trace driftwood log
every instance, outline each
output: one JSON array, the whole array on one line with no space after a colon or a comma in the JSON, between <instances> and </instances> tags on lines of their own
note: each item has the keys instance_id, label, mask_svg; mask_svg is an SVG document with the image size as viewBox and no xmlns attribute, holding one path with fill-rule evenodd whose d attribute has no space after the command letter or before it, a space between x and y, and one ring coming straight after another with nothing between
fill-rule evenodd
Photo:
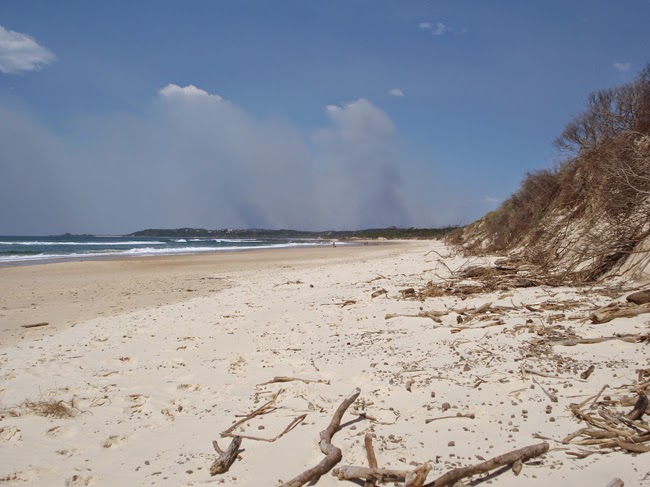
<instances>
[{"instance_id":1,"label":"driftwood log","mask_svg":"<svg viewBox=\"0 0 650 487\"><path fill-rule=\"evenodd\" d=\"M319 445L321 450L325 457L319 464L305 471L288 482L284 483L282 487L300 487L311 481L319 478L331 470L342 458L342 453L340 449L331 444L331 440L335 433L339 431L342 418L344 414L350 406L357 398L361 391L357 388L346 398L337 409L328 427L320 433L320 440Z\"/></svg>"},{"instance_id":2,"label":"driftwood log","mask_svg":"<svg viewBox=\"0 0 650 487\"><path fill-rule=\"evenodd\" d=\"M210 468L210 475L213 476L227 472L235 461L240 450L239 449L242 439L238 436L234 436L229 446L225 452L219 446L216 440L213 443L214 450L220 455L213 463Z\"/></svg>"},{"instance_id":3,"label":"driftwood log","mask_svg":"<svg viewBox=\"0 0 650 487\"><path fill-rule=\"evenodd\" d=\"M370 468L354 466L344 465L333 470L333 475L340 480L347 480L364 479L367 481L380 483L397 482L404 482L408 477L413 475L415 471L407 470L400 470L377 468Z\"/></svg>"},{"instance_id":4,"label":"driftwood log","mask_svg":"<svg viewBox=\"0 0 650 487\"><path fill-rule=\"evenodd\" d=\"M41 323L29 324L25 325L21 325L22 328L32 328L48 326L49 324L49 322L39 322Z\"/></svg>"},{"instance_id":5,"label":"driftwood log","mask_svg":"<svg viewBox=\"0 0 650 487\"><path fill-rule=\"evenodd\" d=\"M485 462L476 465L454 469L446 473L432 482L424 484L431 468L429 464L422 465L414 471L359 467L355 466L342 466L334 469L332 474L340 480L348 480L363 479L380 483L395 482L405 482L404 487L443 487L452 485L464 478L483 473L508 465L517 464L546 453L549 448L549 444L545 442L516 450L493 458Z\"/></svg>"},{"instance_id":6,"label":"driftwood log","mask_svg":"<svg viewBox=\"0 0 650 487\"><path fill-rule=\"evenodd\" d=\"M624 307L620 306L610 306L598 309L591 314L588 318L595 324L599 324L608 322L616 318L627 317L634 317L641 314L650 313L650 303L646 303L644 304Z\"/></svg>"},{"instance_id":7,"label":"driftwood log","mask_svg":"<svg viewBox=\"0 0 650 487\"><path fill-rule=\"evenodd\" d=\"M368 462L370 468L377 468L378 464L372 441L372 435L367 432L364 438L364 442L367 454ZM376 483L372 480L366 480L364 487L375 487Z\"/></svg>"},{"instance_id":8,"label":"driftwood log","mask_svg":"<svg viewBox=\"0 0 650 487\"><path fill-rule=\"evenodd\" d=\"M638 291L627 296L626 300L633 303L638 305L648 303L650 302L650 290L646 290L642 291Z\"/></svg>"},{"instance_id":9,"label":"driftwood log","mask_svg":"<svg viewBox=\"0 0 650 487\"><path fill-rule=\"evenodd\" d=\"M519 449L493 458L485 462L476 465L454 469L446 473L432 482L425 485L425 487L440 487L452 485L461 479L486 472L507 465L511 465L518 461L524 462L525 461L543 454L547 452L549 448L549 444L544 442Z\"/></svg>"}]
</instances>

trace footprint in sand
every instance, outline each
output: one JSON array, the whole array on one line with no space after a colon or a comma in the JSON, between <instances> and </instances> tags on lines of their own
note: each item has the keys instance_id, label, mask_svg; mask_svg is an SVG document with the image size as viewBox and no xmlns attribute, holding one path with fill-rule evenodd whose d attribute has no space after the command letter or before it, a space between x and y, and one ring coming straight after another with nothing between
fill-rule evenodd
<instances>
[{"instance_id":1,"label":"footprint in sand","mask_svg":"<svg viewBox=\"0 0 650 487\"><path fill-rule=\"evenodd\" d=\"M201 391L204 387L203 385L197 384L189 384L183 383L178 386L178 389L186 391L193 392Z\"/></svg>"},{"instance_id":2,"label":"footprint in sand","mask_svg":"<svg viewBox=\"0 0 650 487\"><path fill-rule=\"evenodd\" d=\"M101 443L102 447L107 448L111 448L115 446L118 446L128 440L128 436L112 435Z\"/></svg>"},{"instance_id":3,"label":"footprint in sand","mask_svg":"<svg viewBox=\"0 0 650 487\"><path fill-rule=\"evenodd\" d=\"M22 433L20 429L12 426L8 426L6 427L0 428L0 441L8 443L15 443L21 440Z\"/></svg>"},{"instance_id":4,"label":"footprint in sand","mask_svg":"<svg viewBox=\"0 0 650 487\"><path fill-rule=\"evenodd\" d=\"M70 426L54 426L46 431L46 435L53 437L65 438L69 438L73 436L77 433L77 428Z\"/></svg>"},{"instance_id":5,"label":"footprint in sand","mask_svg":"<svg viewBox=\"0 0 650 487\"><path fill-rule=\"evenodd\" d=\"M78 453L79 451L78 449L72 448L71 449L67 449L55 450L55 453L64 457L69 458Z\"/></svg>"},{"instance_id":6,"label":"footprint in sand","mask_svg":"<svg viewBox=\"0 0 650 487\"><path fill-rule=\"evenodd\" d=\"M93 484L94 480L93 476L84 477L76 474L71 477L65 480L65 487L73 487L88 486Z\"/></svg>"}]
</instances>

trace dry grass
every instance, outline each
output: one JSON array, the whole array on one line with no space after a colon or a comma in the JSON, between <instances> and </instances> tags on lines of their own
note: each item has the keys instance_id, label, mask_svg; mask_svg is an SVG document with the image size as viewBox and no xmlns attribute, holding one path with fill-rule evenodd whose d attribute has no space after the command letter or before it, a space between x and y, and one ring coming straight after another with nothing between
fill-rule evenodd
<instances>
[{"instance_id":1,"label":"dry grass","mask_svg":"<svg viewBox=\"0 0 650 487\"><path fill-rule=\"evenodd\" d=\"M74 398L67 402L62 400L52 400L26 401L20 406L30 412L39 416L54 418L59 419L75 417L80 412L75 404Z\"/></svg>"},{"instance_id":2,"label":"dry grass","mask_svg":"<svg viewBox=\"0 0 650 487\"><path fill-rule=\"evenodd\" d=\"M19 417L28 414L34 414L40 416L49 418L62 419L75 417L82 412L77 405L74 397L69 400L42 397L38 401L26 400L19 404L11 407L7 407L0 409L0 416Z\"/></svg>"}]
</instances>

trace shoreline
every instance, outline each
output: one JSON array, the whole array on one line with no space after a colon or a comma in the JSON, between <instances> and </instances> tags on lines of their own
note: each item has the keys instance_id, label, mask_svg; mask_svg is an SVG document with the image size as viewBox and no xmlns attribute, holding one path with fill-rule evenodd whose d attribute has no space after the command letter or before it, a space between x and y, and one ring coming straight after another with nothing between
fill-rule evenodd
<instances>
[{"instance_id":1,"label":"shoreline","mask_svg":"<svg viewBox=\"0 0 650 487\"><path fill-rule=\"evenodd\" d=\"M141 256L108 256L104 258L59 260L0 266L0 347L28 339L40 339L81 322L103 316L112 316L151 307L175 303L212 295L230 285L231 276L241 272L249 272L257 268L287 265L303 265L313 262L343 259L373 252L402 245L408 245L408 241L383 241L365 245L361 241L356 245L255 249ZM28 329L20 327L47 321L47 326Z\"/></svg>"},{"instance_id":2,"label":"shoreline","mask_svg":"<svg viewBox=\"0 0 650 487\"><path fill-rule=\"evenodd\" d=\"M193 250L190 246L183 250L162 249L157 252L130 253L126 252L108 252L92 254L63 254L43 256L36 255L28 258L0 261L0 268L7 267L37 265L43 265L57 263L123 259L129 259L197 255L219 252L227 253L232 252L262 251L275 250L288 250L301 248L326 247L333 243L343 246L374 245L381 245L387 242L362 240L354 241L323 240L318 242L311 240L305 239L301 242L297 241L294 245L274 245L251 247L216 248L208 250Z\"/></svg>"}]
</instances>

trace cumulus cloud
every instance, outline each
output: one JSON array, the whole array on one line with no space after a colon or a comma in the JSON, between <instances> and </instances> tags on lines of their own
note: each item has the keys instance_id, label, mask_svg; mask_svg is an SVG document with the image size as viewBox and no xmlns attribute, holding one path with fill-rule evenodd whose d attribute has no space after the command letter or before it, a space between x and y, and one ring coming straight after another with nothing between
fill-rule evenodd
<instances>
[{"instance_id":1,"label":"cumulus cloud","mask_svg":"<svg viewBox=\"0 0 650 487\"><path fill-rule=\"evenodd\" d=\"M449 26L442 22L430 23L432 22L421 22L418 27L422 30L426 30L430 31L432 35L437 36L441 36L451 32L464 33L467 31L464 28L457 32L453 27Z\"/></svg>"},{"instance_id":2,"label":"cumulus cloud","mask_svg":"<svg viewBox=\"0 0 650 487\"><path fill-rule=\"evenodd\" d=\"M0 72L7 74L14 74L29 71L34 71L39 70L45 66L56 61L56 56L48 49L40 45L31 37L26 34L8 30L0 25Z\"/></svg>"},{"instance_id":3,"label":"cumulus cloud","mask_svg":"<svg viewBox=\"0 0 650 487\"><path fill-rule=\"evenodd\" d=\"M215 101L221 101L222 97L215 94L211 94L204 90L198 88L192 84L182 87L175 84L169 84L158 91L161 96L173 98L176 97L205 98Z\"/></svg>"},{"instance_id":4,"label":"cumulus cloud","mask_svg":"<svg viewBox=\"0 0 650 487\"><path fill-rule=\"evenodd\" d=\"M391 95L397 97L404 97L405 95L403 91L399 88L394 88L389 91L390 96Z\"/></svg>"},{"instance_id":5,"label":"cumulus cloud","mask_svg":"<svg viewBox=\"0 0 650 487\"><path fill-rule=\"evenodd\" d=\"M437 22L432 28L432 34L436 36L440 36L445 34L454 30L453 28L441 22Z\"/></svg>"},{"instance_id":6,"label":"cumulus cloud","mask_svg":"<svg viewBox=\"0 0 650 487\"><path fill-rule=\"evenodd\" d=\"M347 229L393 225L430 224L432 212L413 202L402 181L404 159L398 157L395 127L388 114L365 98L325 107L320 128L308 133L285 121L261 120L235 104L191 85L184 87L167 84L141 113L123 113L84 118L66 132L65 139L51 133L34 120L13 111L0 110L0 208L16 208L16 212L0 212L0 234L35 234L69 232L123 233L144 228L196 227L213 228L236 227L319 229Z\"/></svg>"},{"instance_id":7,"label":"cumulus cloud","mask_svg":"<svg viewBox=\"0 0 650 487\"><path fill-rule=\"evenodd\" d=\"M631 63L627 62L616 62L614 63L613 64L613 68L620 72L626 72L630 70L631 68Z\"/></svg>"}]
</instances>

